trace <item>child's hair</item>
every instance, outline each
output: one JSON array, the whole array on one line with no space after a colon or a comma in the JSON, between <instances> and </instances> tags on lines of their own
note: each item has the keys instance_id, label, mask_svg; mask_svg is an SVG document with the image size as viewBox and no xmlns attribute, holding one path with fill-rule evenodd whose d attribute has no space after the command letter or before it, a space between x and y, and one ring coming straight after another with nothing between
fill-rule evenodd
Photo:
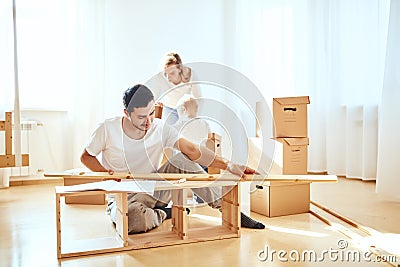
<instances>
[{"instance_id":1,"label":"child's hair","mask_svg":"<svg viewBox=\"0 0 400 267\"><path fill-rule=\"evenodd\" d=\"M195 116L197 115L198 107L198 100L189 95L185 94L178 102L178 112L179 116ZM192 111L192 114L188 113L188 109Z\"/></svg>"},{"instance_id":2,"label":"child's hair","mask_svg":"<svg viewBox=\"0 0 400 267\"><path fill-rule=\"evenodd\" d=\"M194 98L190 98L188 99L185 101L184 101L183 105L187 110L190 107L192 107L196 109L197 111L198 107L198 104L196 99Z\"/></svg>"}]
</instances>

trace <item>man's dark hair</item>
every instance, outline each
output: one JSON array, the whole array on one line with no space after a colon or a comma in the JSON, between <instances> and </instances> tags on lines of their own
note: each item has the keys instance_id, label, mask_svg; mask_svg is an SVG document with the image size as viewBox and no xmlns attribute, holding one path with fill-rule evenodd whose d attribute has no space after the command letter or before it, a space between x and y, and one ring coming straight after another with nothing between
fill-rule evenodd
<instances>
[{"instance_id":1,"label":"man's dark hair","mask_svg":"<svg viewBox=\"0 0 400 267\"><path fill-rule=\"evenodd\" d=\"M154 100L154 96L150 89L144 85L140 84L139 84L127 89L124 93L123 99L123 103L125 108L129 113L133 111L134 108L146 107L150 101Z\"/></svg>"}]
</instances>

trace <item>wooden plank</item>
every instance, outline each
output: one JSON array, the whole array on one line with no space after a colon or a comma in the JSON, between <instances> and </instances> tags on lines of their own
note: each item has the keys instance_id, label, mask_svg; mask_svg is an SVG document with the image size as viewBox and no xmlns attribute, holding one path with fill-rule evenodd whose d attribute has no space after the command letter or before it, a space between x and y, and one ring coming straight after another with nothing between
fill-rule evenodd
<instances>
[{"instance_id":1,"label":"wooden plank","mask_svg":"<svg viewBox=\"0 0 400 267\"><path fill-rule=\"evenodd\" d=\"M57 257L60 258L61 258L61 223L60 218L61 220L60 207L60 194L56 194L56 232L57 250Z\"/></svg>"},{"instance_id":2,"label":"wooden plank","mask_svg":"<svg viewBox=\"0 0 400 267\"><path fill-rule=\"evenodd\" d=\"M188 222L187 217L186 211L184 205L186 204L187 196L187 192L183 189L172 190L172 200L173 204L172 209L172 230L178 235L180 239L184 240L187 239Z\"/></svg>"},{"instance_id":3,"label":"wooden plank","mask_svg":"<svg viewBox=\"0 0 400 267\"><path fill-rule=\"evenodd\" d=\"M232 187L223 187L222 190L223 194L222 203L222 225L228 229L230 229L234 233L240 235L240 218L239 213L240 215L239 192L239 184Z\"/></svg>"},{"instance_id":4,"label":"wooden plank","mask_svg":"<svg viewBox=\"0 0 400 267\"><path fill-rule=\"evenodd\" d=\"M94 255L104 253L113 252L117 252L132 249L127 246L123 246L119 238L113 237L106 237L102 238L96 238L92 239L76 240L72 243L67 244L63 246L62 251L59 258L75 257L79 256Z\"/></svg>"},{"instance_id":5,"label":"wooden plank","mask_svg":"<svg viewBox=\"0 0 400 267\"><path fill-rule=\"evenodd\" d=\"M189 230L189 236L193 237L184 240L180 239L176 234L170 231L164 232L157 232L155 233L151 232L140 234L130 235L129 238L128 246L121 246L117 239L109 237L107 238L100 238L85 240L78 240L69 248L63 249L63 253L61 253L60 258L64 258L91 255L96 255L104 253L117 252L150 248L193 243L226 239L231 238L237 238L238 236L220 226L216 227L206 227Z\"/></svg>"},{"instance_id":6,"label":"wooden plank","mask_svg":"<svg viewBox=\"0 0 400 267\"><path fill-rule=\"evenodd\" d=\"M117 233L122 240L124 246L128 246L128 210L127 193L123 192L125 193L120 193L116 194L117 215L116 220L116 227Z\"/></svg>"},{"instance_id":7,"label":"wooden plank","mask_svg":"<svg viewBox=\"0 0 400 267\"><path fill-rule=\"evenodd\" d=\"M0 121L0 131L5 131L5 121Z\"/></svg>"},{"instance_id":8,"label":"wooden plank","mask_svg":"<svg viewBox=\"0 0 400 267\"><path fill-rule=\"evenodd\" d=\"M11 112L6 112L5 115L5 154L7 155L11 155L12 153L12 119ZM14 165L15 167L15 162Z\"/></svg>"},{"instance_id":9,"label":"wooden plank","mask_svg":"<svg viewBox=\"0 0 400 267\"><path fill-rule=\"evenodd\" d=\"M170 231L166 232L137 234L130 236L129 242L129 246L121 246L117 239L113 238L101 238L86 240L79 240L74 243L73 247L64 249L59 258L65 258L92 255L96 255L104 253L117 252L167 246L193 243L226 239L231 238L237 238L238 236L222 227L206 227L199 229L189 230L189 235L193 237L184 240L179 239L177 235ZM134 241L130 240L133 236L136 237Z\"/></svg>"},{"instance_id":10,"label":"wooden plank","mask_svg":"<svg viewBox=\"0 0 400 267\"><path fill-rule=\"evenodd\" d=\"M246 175L246 179L242 179L236 175L230 173L214 174L213 175L207 174L193 174L171 173L137 173L133 174L127 173L115 173L111 175L106 172L83 172L79 174L64 173L63 177L78 178L86 177L104 179L135 179L139 180L174 181L185 179L189 181L255 181L266 182L271 181L294 182L337 182L337 175L279 175L275 174L271 175L264 174L250 175ZM50 173L44 175L48 177L54 176ZM59 177L61 173L57 173L57 177Z\"/></svg>"},{"instance_id":11,"label":"wooden plank","mask_svg":"<svg viewBox=\"0 0 400 267\"><path fill-rule=\"evenodd\" d=\"M189 229L188 232L188 238L184 240L180 239L176 234L170 231L156 232L152 232L144 233L140 234L130 235L128 239L129 246L133 249L138 249L155 247L171 245L192 243L215 240L219 240L227 238L234 238L239 236L234 234L229 230L221 226L207 226L205 227ZM134 237L134 240L131 238Z\"/></svg>"},{"instance_id":12,"label":"wooden plank","mask_svg":"<svg viewBox=\"0 0 400 267\"><path fill-rule=\"evenodd\" d=\"M155 191L162 190L176 190L186 188L197 188L211 186L233 186L238 183L231 181L215 181L211 183L208 181L204 182L200 181L188 181L177 184L172 183L167 181L157 181L154 189ZM64 186L56 186L56 192L64 196L82 196L99 194L114 193L126 192L128 191L108 190L101 190L94 187L90 190L83 190L67 191L71 188ZM128 181L134 183L136 181Z\"/></svg>"},{"instance_id":13,"label":"wooden plank","mask_svg":"<svg viewBox=\"0 0 400 267\"><path fill-rule=\"evenodd\" d=\"M0 155L0 168L9 167L15 167L15 155L11 155L5 154L7 155ZM29 166L29 154L22 154L22 166Z\"/></svg>"}]
</instances>

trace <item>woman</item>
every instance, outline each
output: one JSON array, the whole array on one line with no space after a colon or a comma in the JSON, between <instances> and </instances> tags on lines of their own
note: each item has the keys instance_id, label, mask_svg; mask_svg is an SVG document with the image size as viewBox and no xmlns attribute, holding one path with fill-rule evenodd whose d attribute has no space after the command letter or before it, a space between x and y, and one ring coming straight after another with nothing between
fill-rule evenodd
<instances>
[{"instance_id":1,"label":"woman","mask_svg":"<svg viewBox=\"0 0 400 267\"><path fill-rule=\"evenodd\" d=\"M177 53L167 53L164 57L164 78L166 78L168 82L168 87L163 89L159 100L163 105L163 119L165 119L168 124L172 125L176 123L179 117L177 110L178 101L186 94L190 94L199 99L200 95L197 86L191 83L193 76L192 69L183 65L181 58Z\"/></svg>"}]
</instances>

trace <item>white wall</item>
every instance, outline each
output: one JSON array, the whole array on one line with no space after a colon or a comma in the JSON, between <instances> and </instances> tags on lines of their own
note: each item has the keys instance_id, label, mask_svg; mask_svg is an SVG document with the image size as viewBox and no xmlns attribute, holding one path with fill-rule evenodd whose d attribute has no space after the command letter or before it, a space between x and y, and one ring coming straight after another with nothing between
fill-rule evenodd
<instances>
[{"instance_id":1,"label":"white wall","mask_svg":"<svg viewBox=\"0 0 400 267\"><path fill-rule=\"evenodd\" d=\"M105 117L117 114L121 109L122 91L137 83L143 83L161 70L160 62L162 55L169 51L174 51L180 54L184 63L201 61L222 62L223 58L224 39L223 24L223 6L221 1L208 0L204 1L181 1L177 0L167 1L159 1L155 0L143 1L119 0L115 1L107 1L105 11L105 50L106 98L110 104L105 113Z\"/></svg>"},{"instance_id":2,"label":"white wall","mask_svg":"<svg viewBox=\"0 0 400 267\"><path fill-rule=\"evenodd\" d=\"M211 0L201 1L185 1L175 0L166 2L153 0L145 1L116 0L112 1L104 1L104 8L101 1L92 4L88 2L82 3L77 2L77 14L76 23L81 23L76 34L80 39L74 43L83 46L78 48L78 57L75 64L78 75L76 79L76 86L77 93L72 99L74 109L71 114L61 112L31 111L22 115L43 122L43 126L37 128L33 134L35 143L30 145L31 161L32 170L42 169L46 171L61 170L80 167L79 157L89 135L99 120L115 116L122 115L122 94L124 90L138 83L143 83L156 73L162 70L160 64L161 56L171 50L179 53L185 63L194 61L217 62L221 63L224 57L224 39L223 2ZM94 96L91 87L95 87L98 92Z\"/></svg>"}]
</instances>

